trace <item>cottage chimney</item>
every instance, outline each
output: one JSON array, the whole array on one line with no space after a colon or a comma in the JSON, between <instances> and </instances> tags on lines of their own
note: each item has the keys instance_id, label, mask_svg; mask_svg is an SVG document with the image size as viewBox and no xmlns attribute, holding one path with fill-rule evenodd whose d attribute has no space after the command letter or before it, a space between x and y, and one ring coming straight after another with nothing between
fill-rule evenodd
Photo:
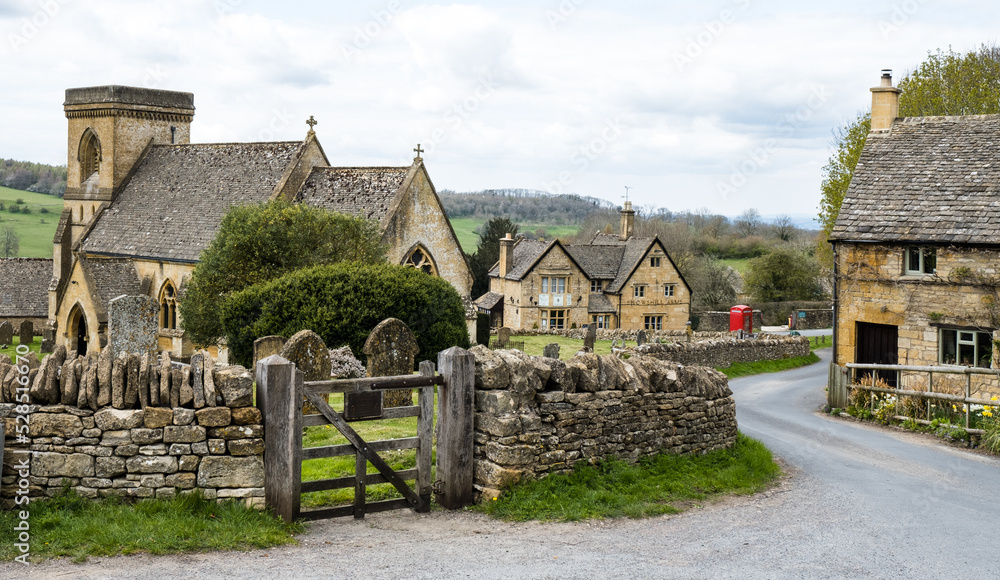
<instances>
[{"instance_id":1,"label":"cottage chimney","mask_svg":"<svg viewBox=\"0 0 1000 580\"><path fill-rule=\"evenodd\" d=\"M883 69L880 85L870 89L872 95L871 132L886 132L891 128L893 120L898 116L899 108L899 97L902 90L893 86L891 73L891 69Z\"/></svg>"},{"instance_id":2,"label":"cottage chimney","mask_svg":"<svg viewBox=\"0 0 1000 580\"><path fill-rule=\"evenodd\" d=\"M501 278L506 276L510 271L513 264L513 256L514 242L515 242L511 233L507 233L505 238L500 240L499 263L499 275Z\"/></svg>"},{"instance_id":3,"label":"cottage chimney","mask_svg":"<svg viewBox=\"0 0 1000 580\"><path fill-rule=\"evenodd\" d=\"M632 209L632 205L630 201L626 201L622 210L621 211L621 224L620 237L623 242L634 235L634 219L635 213Z\"/></svg>"}]
</instances>

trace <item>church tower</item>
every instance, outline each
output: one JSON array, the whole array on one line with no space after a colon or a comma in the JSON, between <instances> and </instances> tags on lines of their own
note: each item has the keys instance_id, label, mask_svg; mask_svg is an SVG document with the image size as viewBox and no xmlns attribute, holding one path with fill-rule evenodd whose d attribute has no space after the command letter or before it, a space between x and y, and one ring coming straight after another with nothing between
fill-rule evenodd
<instances>
[{"instance_id":1,"label":"church tower","mask_svg":"<svg viewBox=\"0 0 1000 580\"><path fill-rule=\"evenodd\" d=\"M66 90L64 109L69 124L68 131L67 187L64 199L64 226L72 242L77 241L101 203L111 202L127 181L130 172L149 144L182 144L190 142L190 125L194 114L193 93L110 85Z\"/></svg>"}]
</instances>

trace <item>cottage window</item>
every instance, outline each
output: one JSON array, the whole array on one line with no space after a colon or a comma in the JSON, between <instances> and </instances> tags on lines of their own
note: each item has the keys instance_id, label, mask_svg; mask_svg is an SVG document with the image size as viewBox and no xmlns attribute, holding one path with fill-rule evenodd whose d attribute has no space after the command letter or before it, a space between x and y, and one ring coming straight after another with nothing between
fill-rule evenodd
<instances>
[{"instance_id":1,"label":"cottage window","mask_svg":"<svg viewBox=\"0 0 1000 580\"><path fill-rule=\"evenodd\" d=\"M591 319L591 323L598 329L607 329L611 328L611 315L592 315Z\"/></svg>"},{"instance_id":2,"label":"cottage window","mask_svg":"<svg viewBox=\"0 0 1000 580\"><path fill-rule=\"evenodd\" d=\"M565 310L541 310L541 322L542 328L546 328L556 330L565 329Z\"/></svg>"},{"instance_id":3,"label":"cottage window","mask_svg":"<svg viewBox=\"0 0 1000 580\"><path fill-rule=\"evenodd\" d=\"M934 274L936 270L936 249L932 248L916 247L910 247L906 249L905 258L905 274L910 275L921 275Z\"/></svg>"},{"instance_id":4,"label":"cottage window","mask_svg":"<svg viewBox=\"0 0 1000 580\"><path fill-rule=\"evenodd\" d=\"M655 257L650 257L650 266L654 268L656 268L660 267L661 263L661 257L657 257L653 256Z\"/></svg>"},{"instance_id":5,"label":"cottage window","mask_svg":"<svg viewBox=\"0 0 1000 580\"><path fill-rule=\"evenodd\" d=\"M644 318L644 326L645 330L653 330L655 331L662 330L662 323L663 315L645 315Z\"/></svg>"},{"instance_id":6,"label":"cottage window","mask_svg":"<svg viewBox=\"0 0 1000 580\"><path fill-rule=\"evenodd\" d=\"M645 285L635 285L633 291L634 289L634 294L633 294L635 298L643 298L645 295Z\"/></svg>"},{"instance_id":7,"label":"cottage window","mask_svg":"<svg viewBox=\"0 0 1000 580\"><path fill-rule=\"evenodd\" d=\"M566 277L542 277L542 294L546 294L550 292L554 294L565 294L566 284Z\"/></svg>"},{"instance_id":8,"label":"cottage window","mask_svg":"<svg viewBox=\"0 0 1000 580\"><path fill-rule=\"evenodd\" d=\"M591 293L599 293L603 291L603 281L599 280L591 280Z\"/></svg>"},{"instance_id":9,"label":"cottage window","mask_svg":"<svg viewBox=\"0 0 1000 580\"><path fill-rule=\"evenodd\" d=\"M671 284L668 284L664 286L664 296L667 297L673 297L675 294L675 285Z\"/></svg>"},{"instance_id":10,"label":"cottage window","mask_svg":"<svg viewBox=\"0 0 1000 580\"><path fill-rule=\"evenodd\" d=\"M981 367L986 368L991 367L992 353L992 339L991 332L941 328L940 332L939 345L939 362L943 364Z\"/></svg>"}]
</instances>

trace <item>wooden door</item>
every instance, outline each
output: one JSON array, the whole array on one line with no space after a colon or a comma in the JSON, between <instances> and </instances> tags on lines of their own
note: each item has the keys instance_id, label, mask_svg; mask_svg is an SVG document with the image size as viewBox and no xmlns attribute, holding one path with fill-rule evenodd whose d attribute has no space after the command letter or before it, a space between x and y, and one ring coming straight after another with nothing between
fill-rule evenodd
<instances>
[{"instance_id":1,"label":"wooden door","mask_svg":"<svg viewBox=\"0 0 1000 580\"><path fill-rule=\"evenodd\" d=\"M856 353L855 362L862 364L898 364L898 326L858 322L856 322ZM876 377L883 379L894 389L897 385L897 371L875 371ZM865 371L859 371L858 378L869 373Z\"/></svg>"}]
</instances>

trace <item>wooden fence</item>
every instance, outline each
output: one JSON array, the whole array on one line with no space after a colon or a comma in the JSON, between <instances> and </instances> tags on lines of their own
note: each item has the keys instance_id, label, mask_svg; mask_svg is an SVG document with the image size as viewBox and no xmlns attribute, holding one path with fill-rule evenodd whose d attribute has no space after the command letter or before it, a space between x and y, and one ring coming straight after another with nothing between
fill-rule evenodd
<instances>
[{"instance_id":1,"label":"wooden fence","mask_svg":"<svg viewBox=\"0 0 1000 580\"><path fill-rule=\"evenodd\" d=\"M899 397L916 397L926 401L929 419L931 400L963 404L965 412L965 430L971 433L982 434L982 430L970 428L971 405L996 406L998 402L972 396L972 375L985 375L1000 378L1000 370L974 367L948 366L941 365L935 366L872 364L848 363L844 368L831 362L828 386L828 405L834 408L846 408L848 404L848 389L858 389L876 393L890 394ZM927 391L908 390L862 385L851 382L850 377L852 370L886 371L924 373L928 374ZM934 374L965 375L964 395L933 392ZM900 420L912 419L910 417L896 416ZM913 419L924 424L930 421Z\"/></svg>"},{"instance_id":2,"label":"wooden fence","mask_svg":"<svg viewBox=\"0 0 1000 580\"><path fill-rule=\"evenodd\" d=\"M407 507L420 511L428 511L432 487L431 472L434 385L439 386L438 403L437 481L434 486L438 503L451 510L473 503L473 416L475 360L472 354L458 347L440 352L438 360L439 375L435 374L433 362L420 363L421 375L305 382L294 364L276 355L257 362L257 404L264 414L265 440L265 502L285 521L354 515L358 519L368 512ZM326 401L327 394L336 392L349 394L419 388L418 405L385 409L381 418L418 417L418 437L372 442L365 442ZM349 455L356 456L355 476L301 482L301 461L309 459ZM301 512L300 507L301 493L354 486L355 497L352 505ZM350 444L302 449L303 427L332 424L347 438ZM395 449L417 449L417 469L395 472L378 456L378 452ZM403 495L403 499L365 503L365 487L376 483L390 483ZM321 410L319 415L302 416L303 397ZM366 474L368 461L379 470L379 474ZM411 479L416 482L413 490L404 482Z\"/></svg>"}]
</instances>

